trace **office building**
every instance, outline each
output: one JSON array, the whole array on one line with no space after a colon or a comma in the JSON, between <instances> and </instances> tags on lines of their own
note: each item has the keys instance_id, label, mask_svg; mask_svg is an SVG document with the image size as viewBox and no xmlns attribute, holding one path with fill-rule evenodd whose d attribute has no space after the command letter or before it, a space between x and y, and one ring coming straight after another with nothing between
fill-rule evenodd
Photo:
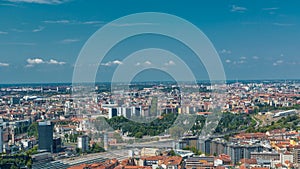
<instances>
[{"instance_id":1,"label":"office building","mask_svg":"<svg viewBox=\"0 0 300 169\"><path fill-rule=\"evenodd\" d=\"M0 125L0 153L3 153L3 135L2 128Z\"/></svg>"},{"instance_id":2,"label":"office building","mask_svg":"<svg viewBox=\"0 0 300 169\"><path fill-rule=\"evenodd\" d=\"M56 153L60 152L61 151L62 141L60 137L57 137L53 139L53 152Z\"/></svg>"},{"instance_id":3,"label":"office building","mask_svg":"<svg viewBox=\"0 0 300 169\"><path fill-rule=\"evenodd\" d=\"M186 169L213 169L214 167L214 157L207 157L203 156L205 157L191 157L186 160Z\"/></svg>"},{"instance_id":4,"label":"office building","mask_svg":"<svg viewBox=\"0 0 300 169\"><path fill-rule=\"evenodd\" d=\"M178 145L179 143L179 148L182 149L186 147L191 147L198 148L198 137L196 136L189 136L181 138L181 140L179 140Z\"/></svg>"},{"instance_id":5,"label":"office building","mask_svg":"<svg viewBox=\"0 0 300 169\"><path fill-rule=\"evenodd\" d=\"M83 153L84 152L85 152L89 150L89 137L86 135L82 135L84 136L79 136L77 139L78 144L77 147L81 149Z\"/></svg>"},{"instance_id":6,"label":"office building","mask_svg":"<svg viewBox=\"0 0 300 169\"><path fill-rule=\"evenodd\" d=\"M280 154L277 152L252 152L250 153L251 155L251 159L257 159L268 160L272 161L273 160L277 161L280 160Z\"/></svg>"},{"instance_id":7,"label":"office building","mask_svg":"<svg viewBox=\"0 0 300 169\"><path fill-rule=\"evenodd\" d=\"M107 152L108 148L108 134L106 133L104 133L104 148Z\"/></svg>"},{"instance_id":8,"label":"office building","mask_svg":"<svg viewBox=\"0 0 300 169\"><path fill-rule=\"evenodd\" d=\"M38 146L38 150L41 151L53 152L53 125L50 121L46 121L44 122L39 122L38 125L38 142L39 140Z\"/></svg>"},{"instance_id":9,"label":"office building","mask_svg":"<svg viewBox=\"0 0 300 169\"><path fill-rule=\"evenodd\" d=\"M235 143L231 143L227 145L227 152L226 154L230 156L232 160L233 163L236 164L242 159L250 159L251 157L251 152L262 152L263 150L263 146L260 144L247 144Z\"/></svg>"},{"instance_id":10,"label":"office building","mask_svg":"<svg viewBox=\"0 0 300 169\"><path fill-rule=\"evenodd\" d=\"M109 119L111 119L113 117L118 116L118 109L116 108L108 108Z\"/></svg>"},{"instance_id":11,"label":"office building","mask_svg":"<svg viewBox=\"0 0 300 169\"><path fill-rule=\"evenodd\" d=\"M227 142L223 139L219 138L216 138L212 140L210 146L210 150L209 154L214 155L220 155L225 153L226 149Z\"/></svg>"},{"instance_id":12,"label":"office building","mask_svg":"<svg viewBox=\"0 0 300 169\"><path fill-rule=\"evenodd\" d=\"M300 149L294 149L293 152L293 162L299 166L300 164Z\"/></svg>"}]
</instances>

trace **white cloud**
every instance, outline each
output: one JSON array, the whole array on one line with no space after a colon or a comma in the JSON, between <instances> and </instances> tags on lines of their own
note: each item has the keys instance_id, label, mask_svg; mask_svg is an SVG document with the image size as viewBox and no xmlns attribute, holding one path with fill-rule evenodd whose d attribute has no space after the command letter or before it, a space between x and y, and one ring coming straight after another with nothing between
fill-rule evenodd
<instances>
[{"instance_id":1,"label":"white cloud","mask_svg":"<svg viewBox=\"0 0 300 169\"><path fill-rule=\"evenodd\" d=\"M112 24L112 26L121 27L137 26L150 25L155 25L158 23L148 23L144 22L146 23L120 23Z\"/></svg>"},{"instance_id":2,"label":"white cloud","mask_svg":"<svg viewBox=\"0 0 300 169\"><path fill-rule=\"evenodd\" d=\"M63 44L67 44L74 43L80 41L79 39L64 39L59 42Z\"/></svg>"},{"instance_id":3,"label":"white cloud","mask_svg":"<svg viewBox=\"0 0 300 169\"><path fill-rule=\"evenodd\" d=\"M93 24L102 24L105 22L101 21L86 21L82 22L77 22L80 24L90 25Z\"/></svg>"},{"instance_id":4,"label":"white cloud","mask_svg":"<svg viewBox=\"0 0 300 169\"><path fill-rule=\"evenodd\" d=\"M153 64L149 61L145 61L144 64L146 65L150 65Z\"/></svg>"},{"instance_id":5,"label":"white cloud","mask_svg":"<svg viewBox=\"0 0 300 169\"><path fill-rule=\"evenodd\" d=\"M124 63L118 60L113 60L115 61L110 61L105 63L101 63L101 65L106 66L120 65Z\"/></svg>"},{"instance_id":6,"label":"white cloud","mask_svg":"<svg viewBox=\"0 0 300 169\"><path fill-rule=\"evenodd\" d=\"M82 21L70 20L64 19L62 20L47 20L43 21L43 23L50 24L71 24L86 25L93 25L102 24L105 22L101 21L94 20L88 21Z\"/></svg>"},{"instance_id":7,"label":"white cloud","mask_svg":"<svg viewBox=\"0 0 300 169\"><path fill-rule=\"evenodd\" d=\"M297 65L297 62L296 61L292 61L290 62L285 62L286 64L293 65Z\"/></svg>"},{"instance_id":8,"label":"white cloud","mask_svg":"<svg viewBox=\"0 0 300 169\"><path fill-rule=\"evenodd\" d=\"M174 61L171 60L169 61L163 65L167 66L171 66L176 65Z\"/></svg>"},{"instance_id":9,"label":"white cloud","mask_svg":"<svg viewBox=\"0 0 300 169\"><path fill-rule=\"evenodd\" d=\"M14 28L12 28L11 31L18 32L18 33L25 32L25 31L20 29Z\"/></svg>"},{"instance_id":10,"label":"white cloud","mask_svg":"<svg viewBox=\"0 0 300 169\"><path fill-rule=\"evenodd\" d=\"M241 64L247 63L243 60L241 60L236 63Z\"/></svg>"},{"instance_id":11,"label":"white cloud","mask_svg":"<svg viewBox=\"0 0 300 169\"><path fill-rule=\"evenodd\" d=\"M36 65L44 64L57 65L62 65L66 64L66 62L58 61L54 59L50 59L49 61L46 61L40 58L29 58L25 61L27 61L27 63L26 67L32 67Z\"/></svg>"},{"instance_id":12,"label":"white cloud","mask_svg":"<svg viewBox=\"0 0 300 169\"><path fill-rule=\"evenodd\" d=\"M0 62L0 67L8 67L10 65L8 63L4 63Z\"/></svg>"},{"instance_id":13,"label":"white cloud","mask_svg":"<svg viewBox=\"0 0 300 169\"><path fill-rule=\"evenodd\" d=\"M240 60L238 61L234 61L233 64L243 64L247 62L244 60Z\"/></svg>"},{"instance_id":14,"label":"white cloud","mask_svg":"<svg viewBox=\"0 0 300 169\"><path fill-rule=\"evenodd\" d=\"M278 60L272 64L274 65L272 66L277 66L283 64L285 62L282 60Z\"/></svg>"},{"instance_id":15,"label":"white cloud","mask_svg":"<svg viewBox=\"0 0 300 169\"><path fill-rule=\"evenodd\" d=\"M223 49L218 53L223 54L231 54L231 51L229 50Z\"/></svg>"},{"instance_id":16,"label":"white cloud","mask_svg":"<svg viewBox=\"0 0 300 169\"><path fill-rule=\"evenodd\" d=\"M140 63L142 62L138 62L134 65L137 66L148 66L152 65L152 62L151 62L147 60L147 61ZM166 63L163 65L168 66L169 64L170 62L172 66L173 63L174 65L176 64L172 61L170 61Z\"/></svg>"},{"instance_id":17,"label":"white cloud","mask_svg":"<svg viewBox=\"0 0 300 169\"><path fill-rule=\"evenodd\" d=\"M106 63L101 63L101 65L106 66L111 66L112 64L112 62L108 62Z\"/></svg>"},{"instance_id":18,"label":"white cloud","mask_svg":"<svg viewBox=\"0 0 300 169\"><path fill-rule=\"evenodd\" d=\"M44 59L36 58L32 58L34 59L28 58L27 61L28 64L32 65L46 63L42 60Z\"/></svg>"},{"instance_id":19,"label":"white cloud","mask_svg":"<svg viewBox=\"0 0 300 169\"><path fill-rule=\"evenodd\" d=\"M60 62L56 60L52 59L49 59L51 60L46 63L51 64L60 65L67 64L64 62Z\"/></svg>"},{"instance_id":20,"label":"white cloud","mask_svg":"<svg viewBox=\"0 0 300 169\"><path fill-rule=\"evenodd\" d=\"M9 2L22 3L30 3L43 4L47 4L52 5L65 3L69 1L70 0L5 0Z\"/></svg>"},{"instance_id":21,"label":"white cloud","mask_svg":"<svg viewBox=\"0 0 300 169\"><path fill-rule=\"evenodd\" d=\"M280 23L276 22L271 24L274 24L272 25L279 26L294 26L296 24L288 23Z\"/></svg>"},{"instance_id":22,"label":"white cloud","mask_svg":"<svg viewBox=\"0 0 300 169\"><path fill-rule=\"evenodd\" d=\"M116 60L111 63L118 65L123 64L121 61L117 60Z\"/></svg>"},{"instance_id":23,"label":"white cloud","mask_svg":"<svg viewBox=\"0 0 300 169\"><path fill-rule=\"evenodd\" d=\"M262 8L262 10L267 11L271 11L280 9L277 7L272 7L270 8Z\"/></svg>"},{"instance_id":24,"label":"white cloud","mask_svg":"<svg viewBox=\"0 0 300 169\"><path fill-rule=\"evenodd\" d=\"M232 61L228 59L224 62L229 63Z\"/></svg>"},{"instance_id":25,"label":"white cloud","mask_svg":"<svg viewBox=\"0 0 300 169\"><path fill-rule=\"evenodd\" d=\"M271 7L269 8L262 8L262 10L267 12L271 15L275 14L276 12L276 10L280 9L277 7Z\"/></svg>"},{"instance_id":26,"label":"white cloud","mask_svg":"<svg viewBox=\"0 0 300 169\"><path fill-rule=\"evenodd\" d=\"M0 31L0 34L8 34L8 32Z\"/></svg>"},{"instance_id":27,"label":"white cloud","mask_svg":"<svg viewBox=\"0 0 300 169\"><path fill-rule=\"evenodd\" d=\"M247 8L239 6L233 5L231 7L231 12L239 12L243 13L243 12L247 11Z\"/></svg>"},{"instance_id":28,"label":"white cloud","mask_svg":"<svg viewBox=\"0 0 300 169\"><path fill-rule=\"evenodd\" d=\"M260 58L258 56L254 56L252 57L254 60L258 60Z\"/></svg>"},{"instance_id":29,"label":"white cloud","mask_svg":"<svg viewBox=\"0 0 300 169\"><path fill-rule=\"evenodd\" d=\"M0 5L1 6L8 6L13 7L17 7L19 6L14 4L8 3L3 3L1 4Z\"/></svg>"},{"instance_id":30,"label":"white cloud","mask_svg":"<svg viewBox=\"0 0 300 169\"><path fill-rule=\"evenodd\" d=\"M241 61L242 60L248 59L244 56L240 57Z\"/></svg>"},{"instance_id":31,"label":"white cloud","mask_svg":"<svg viewBox=\"0 0 300 169\"><path fill-rule=\"evenodd\" d=\"M271 7L273 8L262 8L262 10L267 12L271 15L274 15L276 10L280 9L276 7Z\"/></svg>"},{"instance_id":32,"label":"white cloud","mask_svg":"<svg viewBox=\"0 0 300 169\"><path fill-rule=\"evenodd\" d=\"M56 24L67 24L71 22L70 20L47 20L42 22L45 22L43 23Z\"/></svg>"},{"instance_id":33,"label":"white cloud","mask_svg":"<svg viewBox=\"0 0 300 169\"><path fill-rule=\"evenodd\" d=\"M31 31L34 32L38 32L42 31L45 27L39 26L39 27Z\"/></svg>"}]
</instances>

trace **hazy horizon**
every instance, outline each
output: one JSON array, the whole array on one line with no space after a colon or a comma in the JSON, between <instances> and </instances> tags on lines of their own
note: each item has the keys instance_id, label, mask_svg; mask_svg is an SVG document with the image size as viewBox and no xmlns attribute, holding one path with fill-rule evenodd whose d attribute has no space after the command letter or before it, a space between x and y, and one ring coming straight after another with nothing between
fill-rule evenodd
<instances>
[{"instance_id":1,"label":"hazy horizon","mask_svg":"<svg viewBox=\"0 0 300 169\"><path fill-rule=\"evenodd\" d=\"M300 72L300 58L298 52L298 47L300 43L300 13L297 7L300 3L299 1L290 1L286 2L276 1L236 1L232 2L226 1L196 1L184 2L180 1L162 2L157 0L144 2L136 1L112 1L104 2L100 1L68 0L64 1L38 0L34 1L20 0L0 0L1 25L0 30L0 83L40 83L71 82L76 59L85 43L95 32L106 24L121 17L131 14L151 11L171 14L187 20L199 28L207 36L214 46L220 57L227 79L237 80L266 79L300 79L298 72ZM209 79L202 63L193 61L189 56L194 55L186 47L170 38L145 35L142 39L138 37L132 37L120 42L110 51L102 62L101 67L98 71L96 81L109 81L114 71L123 61L124 57L142 48L157 47L168 50L173 49L176 54L187 63L196 75L196 79L202 80ZM156 23L126 23L113 26L122 29L150 25ZM154 72L144 74L145 78L139 78L143 80L154 79L160 80L166 77L161 73ZM167 69L178 65L173 59L163 64ZM146 62L150 65L155 63Z\"/></svg>"}]
</instances>

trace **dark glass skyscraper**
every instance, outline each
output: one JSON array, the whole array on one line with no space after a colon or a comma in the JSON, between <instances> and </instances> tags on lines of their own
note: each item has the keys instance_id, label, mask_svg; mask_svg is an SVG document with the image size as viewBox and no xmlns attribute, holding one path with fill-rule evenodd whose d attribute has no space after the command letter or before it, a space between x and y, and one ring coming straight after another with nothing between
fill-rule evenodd
<instances>
[{"instance_id":1,"label":"dark glass skyscraper","mask_svg":"<svg viewBox=\"0 0 300 169\"><path fill-rule=\"evenodd\" d=\"M38 141L39 139L38 149L41 151L45 151L52 152L53 146L53 124L49 121L45 121L47 122L39 122L38 127Z\"/></svg>"}]
</instances>

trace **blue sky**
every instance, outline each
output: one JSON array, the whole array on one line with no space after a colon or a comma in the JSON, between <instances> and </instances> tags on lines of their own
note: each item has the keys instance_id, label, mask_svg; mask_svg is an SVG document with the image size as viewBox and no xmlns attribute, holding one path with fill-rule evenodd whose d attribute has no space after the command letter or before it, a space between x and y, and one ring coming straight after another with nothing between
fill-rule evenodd
<instances>
[{"instance_id":1,"label":"blue sky","mask_svg":"<svg viewBox=\"0 0 300 169\"><path fill-rule=\"evenodd\" d=\"M300 56L299 52L300 46L300 1L294 0L281 1L277 0L263 1L257 0L245 1L247 0L227 1L223 0L191 1L129 0L110 1L88 0L1 0L0 8L0 83L71 82L74 65L77 57L83 45L92 34L107 23L120 17L130 14L141 12L160 12L172 14L188 20L204 32L214 45L219 54L224 66L225 72L228 79L299 79L300 65ZM122 60L113 55L104 62L105 70L99 72L103 74L98 81L109 79L115 68ZM165 77L156 71L143 75L149 77ZM136 45L133 40L130 46Z\"/></svg>"}]
</instances>

